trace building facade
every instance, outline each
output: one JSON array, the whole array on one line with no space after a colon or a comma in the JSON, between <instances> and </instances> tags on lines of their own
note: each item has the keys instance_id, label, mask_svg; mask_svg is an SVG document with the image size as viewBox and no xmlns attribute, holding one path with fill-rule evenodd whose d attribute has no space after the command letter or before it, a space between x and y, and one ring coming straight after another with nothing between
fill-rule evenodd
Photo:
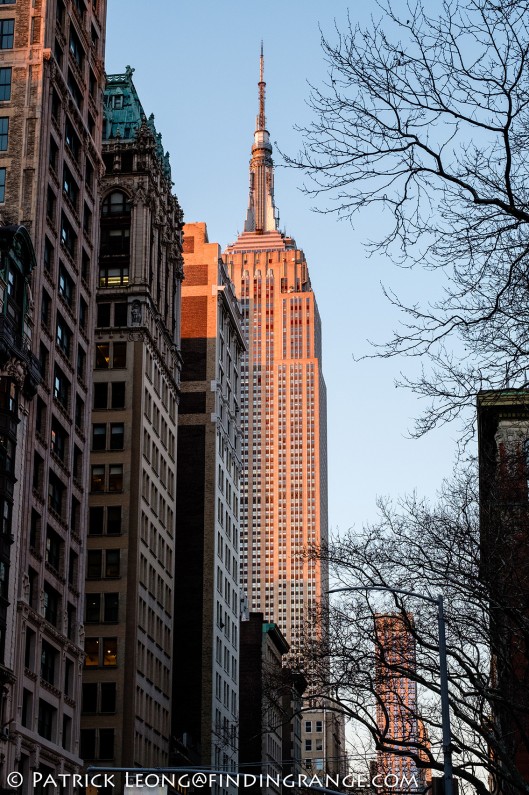
<instances>
[{"instance_id":1,"label":"building facade","mask_svg":"<svg viewBox=\"0 0 529 795\"><path fill-rule=\"evenodd\" d=\"M88 470L89 362L92 357L91 324L95 297L99 207L98 180L101 164L103 62L107 0L56 0L13 0L0 5L0 210L4 224L25 226L34 248L37 265L26 278L27 323L33 322L30 346L32 357L39 359L41 378L36 397L24 407L18 434L24 435L25 446L17 444L17 480L12 509L16 540L11 550L13 579L11 637L6 639L15 676L7 699L0 742L6 770L21 770L27 785L30 769L44 773L75 772L80 767L79 720L83 650L83 603L84 537L87 515L86 475ZM20 285L14 272L7 272L7 292L17 296ZM8 299L7 314L13 316L16 299ZM26 244L15 234L14 244Z\"/></svg>"},{"instance_id":2,"label":"building facade","mask_svg":"<svg viewBox=\"0 0 529 795\"><path fill-rule=\"evenodd\" d=\"M263 621L263 614L250 612L249 620L241 622L240 684L243 695L240 706L240 759L241 771L252 775L265 777L260 785L259 780L252 786L248 787L249 795L278 795L282 792L283 764L283 737L290 732L290 715L283 710L284 681L282 664L284 655L288 652L289 646L276 624Z\"/></svg>"},{"instance_id":3,"label":"building facade","mask_svg":"<svg viewBox=\"0 0 529 795\"><path fill-rule=\"evenodd\" d=\"M192 223L184 226L184 247L185 279L182 290L182 351L183 361L178 441L178 498L176 519L178 552L175 569L175 612L178 616L178 632L174 638L174 702L172 730L175 741L189 760L218 769L235 771L238 765L239 721L239 621L241 609L239 578L241 443L240 396L241 362L244 346L239 307L218 244L209 243L205 223ZM185 643L185 653L179 653L182 637Z\"/></svg>"},{"instance_id":4,"label":"building facade","mask_svg":"<svg viewBox=\"0 0 529 795\"><path fill-rule=\"evenodd\" d=\"M250 196L245 231L226 250L224 256L242 308L244 331L249 344L242 366L243 418L243 490L241 502L242 586L248 595L250 610L263 612L266 620L274 619L289 642L301 640L310 608L318 604L327 588L327 576L318 560L307 560L302 553L307 546L324 542L327 538L326 390L322 370L321 323L305 257L293 240L280 232L274 202L272 149L264 117L264 84L261 67L260 106L250 165Z\"/></svg>"},{"instance_id":5,"label":"building facade","mask_svg":"<svg viewBox=\"0 0 529 795\"><path fill-rule=\"evenodd\" d=\"M491 753L496 771L496 780L491 782L491 788L504 793L518 792L529 782L529 610L529 556L528 552L529 524L529 392L525 390L482 391L477 397L481 566L481 577L486 587L490 602L491 679L496 692L491 719L494 731L494 749Z\"/></svg>"},{"instance_id":6,"label":"building facade","mask_svg":"<svg viewBox=\"0 0 529 795\"><path fill-rule=\"evenodd\" d=\"M93 410L88 437L91 443L86 578L84 660L82 703L81 755L87 764L110 764L116 766L161 766L169 763L174 605L177 422L180 367L180 294L183 275L181 247L182 213L172 190L170 166L152 117L147 120L132 80L132 68L123 73L108 76L104 96L103 175L94 356L90 364L93 375Z\"/></svg>"},{"instance_id":7,"label":"building facade","mask_svg":"<svg viewBox=\"0 0 529 795\"><path fill-rule=\"evenodd\" d=\"M424 728L418 714L417 682L413 675L416 670L416 645L412 630L414 618L410 615L391 614L377 616L375 620L376 654L376 704L377 728L387 750L377 751L377 773L385 779L399 782L405 779L411 783L409 792L423 792L427 785L425 769L418 766L416 761L408 753L421 753L418 749L424 741Z\"/></svg>"}]
</instances>

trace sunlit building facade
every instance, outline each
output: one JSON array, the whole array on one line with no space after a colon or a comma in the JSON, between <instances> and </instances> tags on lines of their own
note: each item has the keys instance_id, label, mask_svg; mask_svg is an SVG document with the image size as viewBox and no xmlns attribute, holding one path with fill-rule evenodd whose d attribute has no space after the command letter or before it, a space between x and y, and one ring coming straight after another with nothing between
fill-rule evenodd
<instances>
[{"instance_id":1,"label":"sunlit building facade","mask_svg":"<svg viewBox=\"0 0 529 795\"><path fill-rule=\"evenodd\" d=\"M92 316L95 297L99 207L98 178L101 162L103 64L107 0L18 0L0 4L0 211L3 223L17 230L11 241L23 266L18 273L6 271L8 301L4 303L4 346L15 322L19 324L18 348L30 355L25 364L40 363L40 383L32 382L37 394L30 401L19 371L17 446L12 511L13 544L10 550L10 612L5 661L15 673L5 697L0 733L0 753L3 764L0 786L6 771L20 771L26 779L20 793L34 792L28 777L30 769L45 774L77 772L80 768L79 725L83 647L84 538L89 500L85 486L88 468L89 364L92 357ZM35 253L33 267L29 267L28 245L19 225L26 229ZM8 264L10 243L2 238L2 267ZM10 477L1 475L5 486Z\"/></svg>"},{"instance_id":2,"label":"sunlit building facade","mask_svg":"<svg viewBox=\"0 0 529 795\"><path fill-rule=\"evenodd\" d=\"M218 245L209 241L205 223L190 223L184 225L184 260L185 278L182 288L182 351L183 361L178 434L178 494L176 524L178 554L175 569L175 613L178 617L178 632L174 638L174 671L172 731L177 746L188 761L232 772L238 769L239 731L239 710L240 528L241 433L240 398L241 365L244 348L240 309ZM235 794L236 788L232 785L221 789ZM221 788L217 782L214 792L219 793Z\"/></svg>"},{"instance_id":3,"label":"sunlit building facade","mask_svg":"<svg viewBox=\"0 0 529 795\"><path fill-rule=\"evenodd\" d=\"M281 232L274 197L274 165L265 116L265 88L262 52L258 112L250 165L249 202L244 230L223 254L242 309L243 327L248 347L241 367L243 443L242 456L241 535L241 588L247 594L250 611L263 612L265 621L275 621L290 645L292 657L299 653L312 613L328 589L328 574L323 564L302 554L310 546L325 543L328 537L326 388L322 370L321 322L305 256L292 238ZM337 747L331 753L334 760L342 760L344 749ZM323 770L325 750L317 756ZM323 713L314 719L323 720Z\"/></svg>"},{"instance_id":4,"label":"sunlit building facade","mask_svg":"<svg viewBox=\"0 0 529 795\"><path fill-rule=\"evenodd\" d=\"M103 159L105 170L101 187L100 235L94 357L90 363L93 391L90 439L89 506L86 573L84 660L82 696L81 755L86 764L122 766L160 766L169 764L174 606L177 417L180 368L180 293L182 276L182 213L172 189L169 161L151 117L147 120L132 80L132 68L122 74L108 75L104 97Z\"/></svg>"},{"instance_id":5,"label":"sunlit building facade","mask_svg":"<svg viewBox=\"0 0 529 795\"><path fill-rule=\"evenodd\" d=\"M414 675L416 668L416 645L412 630L413 616L391 615L378 615L375 620L376 638L376 709L378 730L389 750L377 752L377 773L390 781L409 781L409 792L425 791L427 771L417 766L417 762L406 753L419 754L419 746L426 743L425 729L418 714L417 683Z\"/></svg>"}]
</instances>

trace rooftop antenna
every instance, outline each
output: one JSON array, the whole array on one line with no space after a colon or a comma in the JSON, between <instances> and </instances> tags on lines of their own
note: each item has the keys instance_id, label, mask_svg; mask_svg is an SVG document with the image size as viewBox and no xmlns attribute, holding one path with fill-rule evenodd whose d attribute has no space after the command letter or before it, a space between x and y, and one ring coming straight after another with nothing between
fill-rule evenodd
<instances>
[{"instance_id":1,"label":"rooftop antenna","mask_svg":"<svg viewBox=\"0 0 529 795\"><path fill-rule=\"evenodd\" d=\"M260 78L258 86L259 88L259 111L257 129L262 130L266 129L265 110L265 88L266 84L264 80L264 65L263 42L261 40L260 65Z\"/></svg>"}]
</instances>

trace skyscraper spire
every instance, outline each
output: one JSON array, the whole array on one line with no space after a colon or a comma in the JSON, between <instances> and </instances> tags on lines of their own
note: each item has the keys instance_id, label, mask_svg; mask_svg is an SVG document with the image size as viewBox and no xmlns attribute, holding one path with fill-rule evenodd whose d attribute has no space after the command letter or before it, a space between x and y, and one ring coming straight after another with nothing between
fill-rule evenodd
<instances>
[{"instance_id":1,"label":"skyscraper spire","mask_svg":"<svg viewBox=\"0 0 529 795\"><path fill-rule=\"evenodd\" d=\"M265 90L266 84L264 80L264 65L263 42L261 40L260 69L260 78L258 86L259 88L259 113L257 119L257 130L266 130L265 104Z\"/></svg>"},{"instance_id":2,"label":"skyscraper spire","mask_svg":"<svg viewBox=\"0 0 529 795\"><path fill-rule=\"evenodd\" d=\"M244 231L260 234L277 230L278 224L276 209L274 203L274 172L272 156L272 148L269 138L269 133L266 128L265 103L264 58L263 45L261 41L260 66L260 79L258 84L259 94L259 110L256 121L256 127L252 149L252 157L250 163L250 191L248 208Z\"/></svg>"}]
</instances>

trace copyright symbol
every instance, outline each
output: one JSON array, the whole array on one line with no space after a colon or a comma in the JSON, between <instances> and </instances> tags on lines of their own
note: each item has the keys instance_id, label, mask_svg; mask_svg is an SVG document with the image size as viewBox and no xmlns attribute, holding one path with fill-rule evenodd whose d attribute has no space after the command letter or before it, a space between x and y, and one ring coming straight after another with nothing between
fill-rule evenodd
<instances>
[{"instance_id":1,"label":"copyright symbol","mask_svg":"<svg viewBox=\"0 0 529 795\"><path fill-rule=\"evenodd\" d=\"M11 787L18 788L22 786L23 782L23 775L19 772L12 772L7 775L7 784Z\"/></svg>"},{"instance_id":2,"label":"copyright symbol","mask_svg":"<svg viewBox=\"0 0 529 795\"><path fill-rule=\"evenodd\" d=\"M207 785L207 778L206 774L202 773L194 774L191 780L193 785L197 787L203 787Z\"/></svg>"}]
</instances>

